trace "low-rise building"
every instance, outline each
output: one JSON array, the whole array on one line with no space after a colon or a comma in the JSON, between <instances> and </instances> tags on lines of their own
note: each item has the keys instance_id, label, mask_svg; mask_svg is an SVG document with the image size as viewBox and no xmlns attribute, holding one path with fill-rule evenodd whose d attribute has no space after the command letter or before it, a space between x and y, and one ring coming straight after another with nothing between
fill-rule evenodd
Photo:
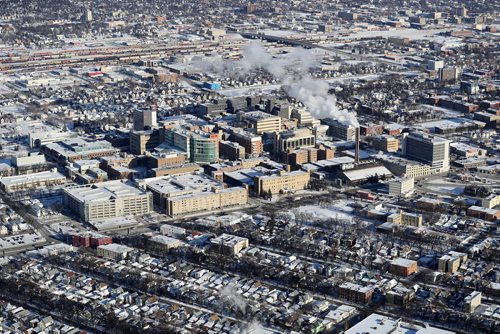
<instances>
[{"instance_id":1,"label":"low-rise building","mask_svg":"<svg viewBox=\"0 0 500 334\"><path fill-rule=\"evenodd\" d=\"M362 304L366 304L371 302L373 294L375 290L373 286L364 286L354 283L347 282L340 285L339 288L340 298L356 303Z\"/></svg>"},{"instance_id":2,"label":"low-rise building","mask_svg":"<svg viewBox=\"0 0 500 334\"><path fill-rule=\"evenodd\" d=\"M472 206L467 209L467 215L471 217L482 219L488 221L495 221L500 220L500 210L493 209L476 206Z\"/></svg>"},{"instance_id":3,"label":"low-rise building","mask_svg":"<svg viewBox=\"0 0 500 334\"><path fill-rule=\"evenodd\" d=\"M181 246L182 242L178 239L173 238L168 236L161 235L157 235L148 239L148 246L154 250L159 251L167 251L178 247Z\"/></svg>"},{"instance_id":4,"label":"low-rise building","mask_svg":"<svg viewBox=\"0 0 500 334\"><path fill-rule=\"evenodd\" d=\"M411 275L417 271L417 261L415 261L403 258L397 258L391 262L390 268L390 272L395 275L403 277L407 277Z\"/></svg>"},{"instance_id":5,"label":"low-rise building","mask_svg":"<svg viewBox=\"0 0 500 334\"><path fill-rule=\"evenodd\" d=\"M389 182L389 195L399 197L407 197L411 195L413 193L414 189L414 178L412 177L405 177L401 178L397 178L390 181Z\"/></svg>"},{"instance_id":6,"label":"low-rise building","mask_svg":"<svg viewBox=\"0 0 500 334\"><path fill-rule=\"evenodd\" d=\"M186 235L186 229L181 227L167 224L164 224L160 226L160 233L167 236L176 238L179 237Z\"/></svg>"},{"instance_id":7,"label":"low-rise building","mask_svg":"<svg viewBox=\"0 0 500 334\"><path fill-rule=\"evenodd\" d=\"M232 255L236 255L242 250L248 247L249 243L249 239L245 238L224 233L224 234L210 240L211 246L213 249L221 253Z\"/></svg>"},{"instance_id":8,"label":"low-rise building","mask_svg":"<svg viewBox=\"0 0 500 334\"><path fill-rule=\"evenodd\" d=\"M0 183L1 189L5 192L10 193L23 191L27 191L39 189L43 189L66 184L66 177L60 173L55 170L50 170L52 171L47 171L25 175L13 176L4 177L0 178Z\"/></svg>"},{"instance_id":9,"label":"low-rise building","mask_svg":"<svg viewBox=\"0 0 500 334\"><path fill-rule=\"evenodd\" d=\"M124 245L118 244L110 244L106 245L102 245L97 247L97 255L104 258L119 261L127 258L127 257L134 249L130 247Z\"/></svg>"},{"instance_id":10,"label":"low-rise building","mask_svg":"<svg viewBox=\"0 0 500 334\"><path fill-rule=\"evenodd\" d=\"M400 210L399 212L391 214L387 217L387 222L394 224L397 224L417 227L421 227L423 223L423 216L424 215L411 213Z\"/></svg>"}]
</instances>

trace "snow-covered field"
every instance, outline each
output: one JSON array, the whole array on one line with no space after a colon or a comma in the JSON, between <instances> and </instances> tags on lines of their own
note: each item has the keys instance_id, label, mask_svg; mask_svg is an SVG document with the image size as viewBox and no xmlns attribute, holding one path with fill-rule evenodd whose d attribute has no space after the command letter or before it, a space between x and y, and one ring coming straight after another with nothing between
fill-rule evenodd
<instances>
[{"instance_id":1,"label":"snow-covered field","mask_svg":"<svg viewBox=\"0 0 500 334\"><path fill-rule=\"evenodd\" d=\"M353 208L347 206L346 203L342 202L340 203L334 203L324 207L316 205L311 205L301 206L292 210L296 214L305 214L309 215L314 218L322 220L331 219L341 219L350 221L353 217Z\"/></svg>"}]
</instances>

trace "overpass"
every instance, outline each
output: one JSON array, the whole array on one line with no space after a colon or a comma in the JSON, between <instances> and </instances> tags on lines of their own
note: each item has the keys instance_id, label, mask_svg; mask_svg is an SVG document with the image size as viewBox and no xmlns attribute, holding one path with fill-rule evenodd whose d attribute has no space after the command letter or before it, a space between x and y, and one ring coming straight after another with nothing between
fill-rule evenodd
<instances>
[{"instance_id":1,"label":"overpass","mask_svg":"<svg viewBox=\"0 0 500 334\"><path fill-rule=\"evenodd\" d=\"M325 46L313 43L306 41L277 36L273 36L260 33L241 32L240 35L245 38L250 39L258 39L265 40L271 42L276 42L292 46L300 46L309 49L315 48L333 52L336 56L354 60L372 62L379 63L377 64L394 65L399 66L399 65L390 61L382 59L358 54L354 54L343 50L332 47Z\"/></svg>"}]
</instances>

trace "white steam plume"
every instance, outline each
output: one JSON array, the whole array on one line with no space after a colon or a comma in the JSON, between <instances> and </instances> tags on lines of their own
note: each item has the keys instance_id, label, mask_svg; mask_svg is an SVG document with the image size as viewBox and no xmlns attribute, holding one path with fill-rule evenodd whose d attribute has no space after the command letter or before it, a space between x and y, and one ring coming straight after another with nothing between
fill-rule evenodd
<instances>
[{"instance_id":1,"label":"white steam plume","mask_svg":"<svg viewBox=\"0 0 500 334\"><path fill-rule=\"evenodd\" d=\"M247 74L254 69L260 68L271 74L282 83L284 89L287 94L303 103L309 110L314 117L319 119L326 118L332 118L345 123L358 127L359 125L355 114L346 110L342 110L338 108L335 96L329 93L329 86L327 82L312 78L309 73L309 69L317 63L313 51L300 48L294 48L292 52L276 57L272 56L262 45L260 41L252 41L243 48L242 54L243 58L239 61L222 62L222 59L202 64L198 64L198 67L203 68L209 66L211 70L224 75L235 76L239 76Z\"/></svg>"},{"instance_id":2,"label":"white steam plume","mask_svg":"<svg viewBox=\"0 0 500 334\"><path fill-rule=\"evenodd\" d=\"M260 323L255 320L250 323L249 323L247 327L243 329L242 333L245 334L265 334L269 333L269 331L264 329L264 328Z\"/></svg>"},{"instance_id":3,"label":"white steam plume","mask_svg":"<svg viewBox=\"0 0 500 334\"><path fill-rule=\"evenodd\" d=\"M232 284L227 284L229 285L224 286L219 292L221 299L225 299L231 306L234 306L244 314L246 313L246 310L247 306L246 302L241 295L237 292L237 288Z\"/></svg>"}]
</instances>

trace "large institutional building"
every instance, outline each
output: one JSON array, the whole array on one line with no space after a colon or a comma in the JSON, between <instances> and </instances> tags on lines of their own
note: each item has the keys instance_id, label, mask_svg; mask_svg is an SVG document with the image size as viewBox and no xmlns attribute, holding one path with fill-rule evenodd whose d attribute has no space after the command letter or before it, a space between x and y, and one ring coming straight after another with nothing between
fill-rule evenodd
<instances>
[{"instance_id":1,"label":"large institutional building","mask_svg":"<svg viewBox=\"0 0 500 334\"><path fill-rule=\"evenodd\" d=\"M153 209L152 194L139 189L128 183L120 181L111 181L87 186L79 186L66 188L64 192L64 204L71 210L79 215L80 219L87 222L109 218L133 215L138 215L150 213Z\"/></svg>"},{"instance_id":2,"label":"large institutional building","mask_svg":"<svg viewBox=\"0 0 500 334\"><path fill-rule=\"evenodd\" d=\"M426 164L430 165L431 172L438 173L447 172L450 167L449 157L450 147L450 141L440 137L418 132L408 134L404 141L404 152L407 157L420 161Z\"/></svg>"},{"instance_id":3,"label":"large institutional building","mask_svg":"<svg viewBox=\"0 0 500 334\"><path fill-rule=\"evenodd\" d=\"M201 131L193 131L183 128L170 128L164 130L165 142L169 145L186 152L190 161L197 163L210 163L218 161L219 145L219 136L216 134L211 134Z\"/></svg>"},{"instance_id":4,"label":"large institutional building","mask_svg":"<svg viewBox=\"0 0 500 334\"><path fill-rule=\"evenodd\" d=\"M216 181L203 174L185 174L181 175L148 179L144 180L144 186L153 193L154 203L163 210L170 216L175 216L203 211L208 211L222 209L235 206L244 205L248 203L248 190L242 187L224 188L223 184Z\"/></svg>"}]
</instances>

